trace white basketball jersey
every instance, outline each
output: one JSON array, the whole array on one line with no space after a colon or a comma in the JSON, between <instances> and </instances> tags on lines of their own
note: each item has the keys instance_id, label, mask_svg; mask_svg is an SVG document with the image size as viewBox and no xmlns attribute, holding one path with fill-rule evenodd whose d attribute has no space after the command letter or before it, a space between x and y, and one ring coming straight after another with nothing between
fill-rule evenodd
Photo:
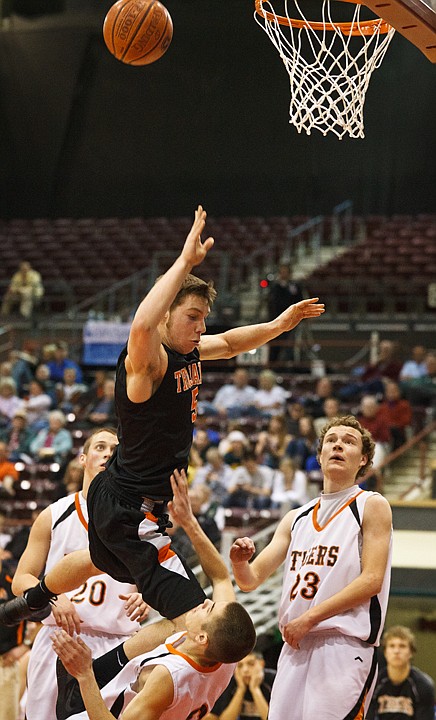
<instances>
[{"instance_id":1,"label":"white basketball jersey","mask_svg":"<svg viewBox=\"0 0 436 720\"><path fill-rule=\"evenodd\" d=\"M167 638L166 642L149 652L142 654L128 662L112 680L101 689L101 694L107 707L117 719L129 703L137 694L132 688L144 667L163 666L170 672L174 688L174 693L172 705L160 715L160 720L199 720L209 713L217 700L229 683L237 664L224 664L218 663L210 667L200 666L181 652L186 632L179 632ZM69 716L67 720L84 720L88 718L86 710Z\"/></svg>"},{"instance_id":2,"label":"white basketball jersey","mask_svg":"<svg viewBox=\"0 0 436 720\"><path fill-rule=\"evenodd\" d=\"M298 509L291 533L291 541L285 563L283 586L279 612L279 625L281 629L289 622L337 593L361 574L362 523L366 500L374 493L358 490L342 503L323 525L319 524L320 499L310 502ZM382 588L380 593L361 605L320 622L310 631L315 633L333 631L359 639L371 645L378 646L385 619L389 593L392 537L389 556Z\"/></svg>"},{"instance_id":3,"label":"white basketball jersey","mask_svg":"<svg viewBox=\"0 0 436 720\"><path fill-rule=\"evenodd\" d=\"M115 635L127 636L132 634L140 628L140 624L132 621L127 617L125 609L125 602L117 596L138 591L135 585L118 582L106 574L90 577L80 588L66 594L75 605L82 622L82 631L88 628L96 632ZM65 555L77 550L88 548L88 515L86 501L81 492L61 498L50 506L52 521L51 543L45 570L45 574ZM54 625L54 620L51 614L43 623Z\"/></svg>"}]
</instances>

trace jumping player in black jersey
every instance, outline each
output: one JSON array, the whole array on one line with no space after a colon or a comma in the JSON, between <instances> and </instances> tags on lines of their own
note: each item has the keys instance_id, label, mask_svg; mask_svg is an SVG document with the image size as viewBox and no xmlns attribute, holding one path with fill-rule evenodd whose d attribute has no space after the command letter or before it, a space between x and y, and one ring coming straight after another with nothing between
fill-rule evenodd
<instances>
[{"instance_id":1,"label":"jumping player in black jersey","mask_svg":"<svg viewBox=\"0 0 436 720\"><path fill-rule=\"evenodd\" d=\"M206 213L200 205L195 213L195 218L180 255L164 275L160 277L138 307L131 326L127 346L120 355L116 377L116 400L119 444L106 470L94 479L88 495L89 521L89 550L70 554L67 561L63 560L36 586L4 608L0 620L5 624L19 621L60 593L76 587L100 570L123 582L133 582L140 588L147 603L174 623L156 631L154 646L173 631L184 627L184 614L204 600L204 593L184 561L172 550L169 536L164 532L167 526L166 503L172 496L170 477L174 469L186 470L197 409L198 391L202 381L201 361L232 357L260 346L297 326L301 320L315 318L324 312L324 306L312 298L294 304L270 322L235 328L220 334L204 336L205 322L216 294L213 285L191 275L191 270L202 262L215 243L213 239L200 240L206 221Z\"/></svg>"}]
</instances>

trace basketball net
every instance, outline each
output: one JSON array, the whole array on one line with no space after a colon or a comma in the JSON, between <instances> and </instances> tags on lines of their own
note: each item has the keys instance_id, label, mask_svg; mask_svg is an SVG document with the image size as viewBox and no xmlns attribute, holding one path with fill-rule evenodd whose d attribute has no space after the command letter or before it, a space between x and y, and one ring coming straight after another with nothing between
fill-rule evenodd
<instances>
[{"instance_id":1,"label":"basketball net","mask_svg":"<svg viewBox=\"0 0 436 720\"><path fill-rule=\"evenodd\" d=\"M309 136L313 128L323 133L334 132L340 140L346 133L353 138L364 138L363 109L366 93L373 71L380 66L395 31L390 25L380 18L373 20L360 20L361 5L356 5L351 22L334 22L331 17L330 0L322 0L322 20L318 22L307 20L296 0L282 0L285 14L277 15L270 0L255 0L256 7L255 16L256 22L263 28L278 51L289 75L291 96L290 107L290 121L300 133L304 130ZM294 18L289 14L291 5Z\"/></svg>"}]
</instances>

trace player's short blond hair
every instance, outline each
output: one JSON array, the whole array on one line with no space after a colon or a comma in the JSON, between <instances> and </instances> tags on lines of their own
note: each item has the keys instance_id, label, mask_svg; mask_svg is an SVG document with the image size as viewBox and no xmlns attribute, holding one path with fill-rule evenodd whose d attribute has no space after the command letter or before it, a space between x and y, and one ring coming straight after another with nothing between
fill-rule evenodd
<instances>
[{"instance_id":1,"label":"player's short blond hair","mask_svg":"<svg viewBox=\"0 0 436 720\"><path fill-rule=\"evenodd\" d=\"M117 433L115 429L111 427L102 427L95 430L89 435L84 444L82 451L82 453L86 455L89 451L93 437L98 434L105 432L109 433L117 437Z\"/></svg>"}]
</instances>

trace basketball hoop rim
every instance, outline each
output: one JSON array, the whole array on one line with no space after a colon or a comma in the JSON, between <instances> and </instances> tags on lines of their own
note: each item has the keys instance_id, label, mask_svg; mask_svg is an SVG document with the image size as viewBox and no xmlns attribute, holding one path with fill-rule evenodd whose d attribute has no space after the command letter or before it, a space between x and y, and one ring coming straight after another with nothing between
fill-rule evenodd
<instances>
[{"instance_id":1,"label":"basketball hoop rim","mask_svg":"<svg viewBox=\"0 0 436 720\"><path fill-rule=\"evenodd\" d=\"M269 22L300 29L305 28L310 28L316 31L339 31L348 36L359 36L363 35L367 36L377 34L387 34L393 27L381 18L354 23L347 22L325 23L317 21L304 20L296 19L274 14L264 9L263 4L266 0L255 0L255 7L257 14Z\"/></svg>"}]
</instances>

